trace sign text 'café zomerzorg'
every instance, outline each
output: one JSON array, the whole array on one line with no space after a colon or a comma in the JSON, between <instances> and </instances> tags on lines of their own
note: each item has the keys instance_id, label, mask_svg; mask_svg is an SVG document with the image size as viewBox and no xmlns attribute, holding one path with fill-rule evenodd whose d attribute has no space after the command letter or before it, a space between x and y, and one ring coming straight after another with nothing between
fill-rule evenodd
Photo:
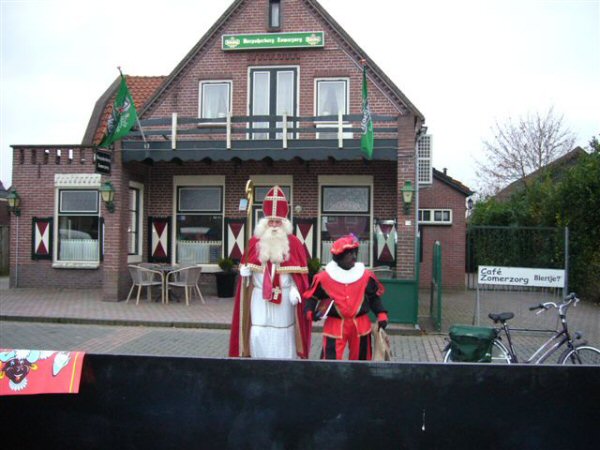
<instances>
[{"instance_id":1,"label":"sign text 'caf\u00e9 zomerzorg'","mask_svg":"<svg viewBox=\"0 0 600 450\"><path fill-rule=\"evenodd\" d=\"M554 269L522 268L516 267L486 266L478 266L478 284L495 285L528 286L563 288L565 280L564 270Z\"/></svg>"}]
</instances>

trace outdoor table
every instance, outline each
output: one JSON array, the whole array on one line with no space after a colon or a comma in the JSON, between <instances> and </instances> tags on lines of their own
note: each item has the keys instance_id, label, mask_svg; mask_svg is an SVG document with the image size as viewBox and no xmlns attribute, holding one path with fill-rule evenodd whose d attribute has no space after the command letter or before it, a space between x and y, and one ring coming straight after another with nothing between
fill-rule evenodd
<instances>
[{"instance_id":1,"label":"outdoor table","mask_svg":"<svg viewBox=\"0 0 600 450\"><path fill-rule=\"evenodd\" d=\"M147 265L148 268L159 271L163 273L163 287L162 285L163 296L166 300L167 290L167 275L171 272L180 268L179 266L175 265L166 264L160 263L151 264ZM179 303L179 296L173 293L172 292L172 297Z\"/></svg>"}]
</instances>

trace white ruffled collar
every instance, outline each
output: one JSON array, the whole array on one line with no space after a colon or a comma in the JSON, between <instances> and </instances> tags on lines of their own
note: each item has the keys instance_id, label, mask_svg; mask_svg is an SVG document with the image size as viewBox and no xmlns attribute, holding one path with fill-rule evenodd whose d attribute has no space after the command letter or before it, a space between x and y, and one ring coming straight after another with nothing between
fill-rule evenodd
<instances>
[{"instance_id":1,"label":"white ruffled collar","mask_svg":"<svg viewBox=\"0 0 600 450\"><path fill-rule=\"evenodd\" d=\"M361 279L364 273L365 269L364 263L358 262L349 270L345 270L340 267L335 261L330 261L325 268L326 272L330 275L333 280L340 283L348 284L353 283Z\"/></svg>"}]
</instances>

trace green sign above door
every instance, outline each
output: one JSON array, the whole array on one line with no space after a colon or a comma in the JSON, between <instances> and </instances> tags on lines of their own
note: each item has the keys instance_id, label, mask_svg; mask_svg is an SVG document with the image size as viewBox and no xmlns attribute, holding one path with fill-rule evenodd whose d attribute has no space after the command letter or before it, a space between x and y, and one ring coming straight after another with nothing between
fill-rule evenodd
<instances>
[{"instance_id":1,"label":"green sign above door","mask_svg":"<svg viewBox=\"0 0 600 450\"><path fill-rule=\"evenodd\" d=\"M271 49L290 48L316 48L324 46L324 32L299 32L295 33L278 33L254 34L222 35L222 49L226 51L237 50Z\"/></svg>"}]
</instances>

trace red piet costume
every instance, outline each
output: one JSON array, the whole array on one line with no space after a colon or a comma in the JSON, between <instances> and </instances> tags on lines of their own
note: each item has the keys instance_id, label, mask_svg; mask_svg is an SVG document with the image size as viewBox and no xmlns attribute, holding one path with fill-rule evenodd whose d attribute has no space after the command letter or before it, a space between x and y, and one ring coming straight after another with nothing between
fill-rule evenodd
<instances>
[{"instance_id":1,"label":"red piet costume","mask_svg":"<svg viewBox=\"0 0 600 450\"><path fill-rule=\"evenodd\" d=\"M372 272L366 269L362 263L357 263L347 270L340 267L335 261L331 261L326 267L325 271L319 273L315 276L311 288L302 296L306 301L305 310L309 319L313 318L318 302L333 300L333 307L328 311L323 330L323 344L322 359L342 359L346 345L349 345L349 360L371 360L371 322L368 315L369 310L373 311L377 316L378 323L387 322L388 318L380 298L384 291L383 286ZM340 255L347 251L358 248L358 241L353 241L354 237L349 236L340 239L334 243L331 252L335 255Z\"/></svg>"},{"instance_id":2,"label":"red piet costume","mask_svg":"<svg viewBox=\"0 0 600 450\"><path fill-rule=\"evenodd\" d=\"M304 316L301 303L294 306L290 303L290 290L297 289L301 296L308 287L307 251L301 241L293 235L286 235L289 246L289 255L283 262L276 264L270 261L264 263L259 259L261 240L256 236L252 237L241 261L252 271L252 282L248 286L243 277L239 277L234 306L230 340L229 357L291 357L288 345L295 345L295 354L301 358L307 358L310 350L310 322ZM280 188L277 186L269 191L263 203L266 219L284 219L288 211L287 201Z\"/></svg>"}]
</instances>

